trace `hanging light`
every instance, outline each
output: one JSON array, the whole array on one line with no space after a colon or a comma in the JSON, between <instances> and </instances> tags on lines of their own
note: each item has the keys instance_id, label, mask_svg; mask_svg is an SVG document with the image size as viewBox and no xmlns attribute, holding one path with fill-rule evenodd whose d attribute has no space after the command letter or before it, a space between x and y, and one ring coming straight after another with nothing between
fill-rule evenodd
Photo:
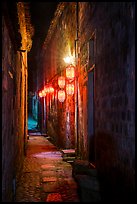
<instances>
[{"instance_id":1,"label":"hanging light","mask_svg":"<svg viewBox=\"0 0 137 204\"><path fill-rule=\"evenodd\" d=\"M39 97L43 97L43 95L41 91L39 93Z\"/></svg>"},{"instance_id":2,"label":"hanging light","mask_svg":"<svg viewBox=\"0 0 137 204\"><path fill-rule=\"evenodd\" d=\"M42 96L45 97L46 95L46 94L45 90L42 90Z\"/></svg>"},{"instance_id":3,"label":"hanging light","mask_svg":"<svg viewBox=\"0 0 137 204\"><path fill-rule=\"evenodd\" d=\"M73 95L74 93L74 84L67 84L66 87L66 93L69 95Z\"/></svg>"},{"instance_id":4,"label":"hanging light","mask_svg":"<svg viewBox=\"0 0 137 204\"><path fill-rule=\"evenodd\" d=\"M59 90L58 93L58 99L60 102L64 102L65 98L65 91L63 90Z\"/></svg>"},{"instance_id":5,"label":"hanging light","mask_svg":"<svg viewBox=\"0 0 137 204\"><path fill-rule=\"evenodd\" d=\"M51 85L49 88L49 93L54 93L54 89Z\"/></svg>"},{"instance_id":6,"label":"hanging light","mask_svg":"<svg viewBox=\"0 0 137 204\"><path fill-rule=\"evenodd\" d=\"M68 56L64 58L65 63L70 63L71 62L71 58L72 57Z\"/></svg>"},{"instance_id":7,"label":"hanging light","mask_svg":"<svg viewBox=\"0 0 137 204\"><path fill-rule=\"evenodd\" d=\"M64 62L67 64L74 64L75 63L75 59L74 56L68 56L64 58Z\"/></svg>"},{"instance_id":8,"label":"hanging light","mask_svg":"<svg viewBox=\"0 0 137 204\"><path fill-rule=\"evenodd\" d=\"M66 67L66 76L69 80L73 80L75 75L75 67L72 65L68 65L70 66Z\"/></svg>"},{"instance_id":9,"label":"hanging light","mask_svg":"<svg viewBox=\"0 0 137 204\"><path fill-rule=\"evenodd\" d=\"M44 89L45 93L54 93L54 88L50 85L46 85Z\"/></svg>"},{"instance_id":10,"label":"hanging light","mask_svg":"<svg viewBox=\"0 0 137 204\"><path fill-rule=\"evenodd\" d=\"M58 84L60 88L64 88L65 84L65 77L61 76L58 78Z\"/></svg>"}]
</instances>

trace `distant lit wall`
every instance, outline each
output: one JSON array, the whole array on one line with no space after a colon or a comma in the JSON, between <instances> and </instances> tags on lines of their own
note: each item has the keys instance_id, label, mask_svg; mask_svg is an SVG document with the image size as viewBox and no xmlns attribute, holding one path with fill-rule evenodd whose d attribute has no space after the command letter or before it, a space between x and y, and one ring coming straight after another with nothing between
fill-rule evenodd
<instances>
[{"instance_id":1,"label":"distant lit wall","mask_svg":"<svg viewBox=\"0 0 137 204\"><path fill-rule=\"evenodd\" d=\"M32 115L33 117L37 122L38 118L38 98L36 97L39 97L35 94L32 98L32 102L31 100L32 104Z\"/></svg>"},{"instance_id":2,"label":"distant lit wall","mask_svg":"<svg viewBox=\"0 0 137 204\"><path fill-rule=\"evenodd\" d=\"M41 56L42 56L43 68L42 67L43 72L40 77L41 81L44 75L45 77L44 81L46 85L47 81L48 82L53 84L53 88L54 87L56 91L58 89L57 78L61 75L65 76L65 66L68 66L64 62L63 58L69 55L75 55L75 50L76 28L76 2L68 3L63 2L65 5L63 15L59 16L57 14L57 26L55 27L54 34L52 37L47 50L43 50ZM75 110L74 95L70 97L71 96L66 96L66 100L62 103L60 103L57 97L57 92L54 93L54 98L46 96L47 104L47 119L46 121L48 134L55 140L57 145L63 148L75 148ZM57 73L59 73L59 75L54 78ZM51 80L52 76L53 78L55 79Z\"/></svg>"}]
</instances>

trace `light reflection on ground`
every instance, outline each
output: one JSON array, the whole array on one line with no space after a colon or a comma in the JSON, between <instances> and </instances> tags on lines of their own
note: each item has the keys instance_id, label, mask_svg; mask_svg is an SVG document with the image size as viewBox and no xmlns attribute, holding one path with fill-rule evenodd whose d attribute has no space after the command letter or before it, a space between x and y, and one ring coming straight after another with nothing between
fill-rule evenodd
<instances>
[{"instance_id":1,"label":"light reflection on ground","mask_svg":"<svg viewBox=\"0 0 137 204\"><path fill-rule=\"evenodd\" d=\"M41 152L37 154L33 154L33 157L40 158L53 158L51 159L55 158L54 159L62 158L62 156L61 152L57 151L53 152Z\"/></svg>"}]
</instances>

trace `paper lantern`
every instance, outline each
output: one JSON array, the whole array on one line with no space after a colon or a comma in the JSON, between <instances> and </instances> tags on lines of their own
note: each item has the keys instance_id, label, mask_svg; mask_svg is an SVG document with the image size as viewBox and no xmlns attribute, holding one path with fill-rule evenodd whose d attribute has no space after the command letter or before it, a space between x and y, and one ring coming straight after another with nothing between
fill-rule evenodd
<instances>
[{"instance_id":1,"label":"paper lantern","mask_svg":"<svg viewBox=\"0 0 137 204\"><path fill-rule=\"evenodd\" d=\"M60 102L64 102L65 98L65 91L63 90L59 90L58 93L58 99Z\"/></svg>"},{"instance_id":2,"label":"paper lantern","mask_svg":"<svg viewBox=\"0 0 137 204\"><path fill-rule=\"evenodd\" d=\"M72 65L68 65L70 66L66 67L66 77L70 80L74 79L75 73L75 67Z\"/></svg>"},{"instance_id":3,"label":"paper lantern","mask_svg":"<svg viewBox=\"0 0 137 204\"><path fill-rule=\"evenodd\" d=\"M69 95L73 95L74 93L74 84L67 84L66 87L66 93Z\"/></svg>"},{"instance_id":4,"label":"paper lantern","mask_svg":"<svg viewBox=\"0 0 137 204\"><path fill-rule=\"evenodd\" d=\"M44 89L45 93L54 93L54 88L50 85L46 85Z\"/></svg>"},{"instance_id":5,"label":"paper lantern","mask_svg":"<svg viewBox=\"0 0 137 204\"><path fill-rule=\"evenodd\" d=\"M45 97L46 95L46 94L45 90L42 90L42 96Z\"/></svg>"},{"instance_id":6,"label":"paper lantern","mask_svg":"<svg viewBox=\"0 0 137 204\"><path fill-rule=\"evenodd\" d=\"M54 88L50 86L49 89L49 93L54 93Z\"/></svg>"},{"instance_id":7,"label":"paper lantern","mask_svg":"<svg viewBox=\"0 0 137 204\"><path fill-rule=\"evenodd\" d=\"M43 97L43 95L41 91L39 93L39 97Z\"/></svg>"},{"instance_id":8,"label":"paper lantern","mask_svg":"<svg viewBox=\"0 0 137 204\"><path fill-rule=\"evenodd\" d=\"M58 78L58 84L60 88L64 88L65 84L65 77L61 76Z\"/></svg>"}]
</instances>

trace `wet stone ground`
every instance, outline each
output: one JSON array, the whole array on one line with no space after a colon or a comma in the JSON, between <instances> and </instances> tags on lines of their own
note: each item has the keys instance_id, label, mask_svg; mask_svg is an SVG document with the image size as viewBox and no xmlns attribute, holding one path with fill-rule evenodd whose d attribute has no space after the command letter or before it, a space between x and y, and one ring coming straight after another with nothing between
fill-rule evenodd
<instances>
[{"instance_id":1,"label":"wet stone ground","mask_svg":"<svg viewBox=\"0 0 137 204\"><path fill-rule=\"evenodd\" d=\"M27 147L27 154L25 158L21 177L20 178L16 185L16 198L15 202L80 202L79 197L77 191L77 184L72 176L72 165L62 160L62 153L45 137L39 135L31 136L30 134Z\"/></svg>"}]
</instances>

